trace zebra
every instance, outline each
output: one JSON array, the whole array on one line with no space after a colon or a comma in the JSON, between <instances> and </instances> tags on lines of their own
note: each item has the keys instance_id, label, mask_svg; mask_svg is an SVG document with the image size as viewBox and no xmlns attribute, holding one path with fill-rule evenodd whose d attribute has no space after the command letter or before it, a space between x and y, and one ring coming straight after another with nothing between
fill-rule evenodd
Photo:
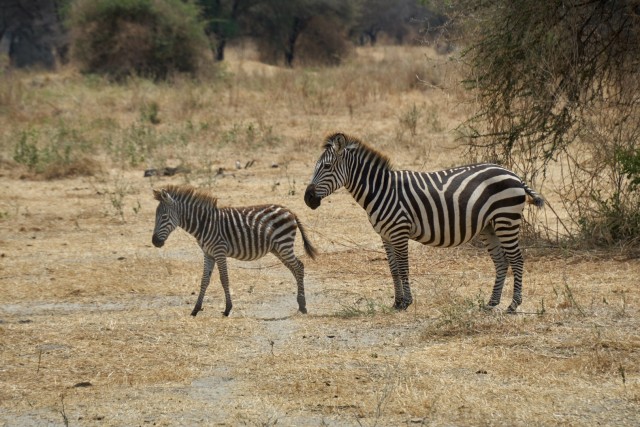
<instances>
[{"instance_id":1,"label":"zebra","mask_svg":"<svg viewBox=\"0 0 640 427\"><path fill-rule=\"evenodd\" d=\"M227 269L227 257L243 260L255 260L271 252L293 273L297 283L297 299L299 310L302 314L307 314L304 286L304 265L296 256L293 249L297 227L301 232L305 253L314 260L317 252L308 239L301 223L295 214L287 208L275 204L244 207L218 207L216 198L203 191L190 186L175 186L171 185L159 190L153 190L154 197L159 203L156 212L156 217L152 240L153 246L162 247L170 234L175 228L180 227L195 237L204 254L204 265L199 294L191 315L195 316L201 311L206 290L209 284L212 271L217 263L225 298L224 316L228 316L232 308Z\"/></svg>"},{"instance_id":2,"label":"zebra","mask_svg":"<svg viewBox=\"0 0 640 427\"><path fill-rule=\"evenodd\" d=\"M322 199L344 186L365 210L374 229L381 237L394 285L394 309L405 310L413 301L409 282L408 243L409 239L435 247L454 247L469 241L476 236L480 237L486 246L495 266L496 278L487 308L493 308L499 304L509 264L515 277L513 299L507 311L513 313L521 303L523 259L518 236L526 200L541 209L545 200L529 187L514 173L496 164L482 163L434 172L420 172L394 169L387 157L358 139L341 133L335 133L325 139L322 153L315 166L313 174L304 196L305 204L312 209L319 208Z\"/></svg>"}]
</instances>

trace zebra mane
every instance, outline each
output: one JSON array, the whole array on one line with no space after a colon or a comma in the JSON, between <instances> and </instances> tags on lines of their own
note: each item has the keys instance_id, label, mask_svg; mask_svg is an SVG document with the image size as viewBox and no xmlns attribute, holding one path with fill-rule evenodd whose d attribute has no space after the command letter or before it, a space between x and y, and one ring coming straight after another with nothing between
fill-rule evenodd
<instances>
[{"instance_id":1,"label":"zebra mane","mask_svg":"<svg viewBox=\"0 0 640 427\"><path fill-rule=\"evenodd\" d=\"M187 202L191 204L210 205L217 207L217 198L214 197L206 191L189 185L184 185L180 186L176 185L169 185L163 188L171 197L180 202ZM160 200L159 195L155 195L156 200Z\"/></svg>"},{"instance_id":2,"label":"zebra mane","mask_svg":"<svg viewBox=\"0 0 640 427\"><path fill-rule=\"evenodd\" d=\"M355 151L357 157L377 165L377 166L387 170L394 170L394 168L389 157L357 138L346 134L336 133L326 138L325 143L323 148L327 148L333 146L331 142L339 135L344 135L346 142L346 147L349 147Z\"/></svg>"}]
</instances>

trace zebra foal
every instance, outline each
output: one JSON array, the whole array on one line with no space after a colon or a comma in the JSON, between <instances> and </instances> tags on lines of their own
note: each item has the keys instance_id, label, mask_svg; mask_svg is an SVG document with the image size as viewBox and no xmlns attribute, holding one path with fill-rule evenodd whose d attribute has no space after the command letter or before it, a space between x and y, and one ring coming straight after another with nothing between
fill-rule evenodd
<instances>
[{"instance_id":1,"label":"zebra foal","mask_svg":"<svg viewBox=\"0 0 640 427\"><path fill-rule=\"evenodd\" d=\"M408 275L408 240L412 240L435 247L453 247L469 241L478 235L486 245L495 266L496 276L488 307L499 305L508 268L511 266L514 278L513 298L507 312L514 312L521 303L523 260L518 236L522 220L522 214L526 201L542 208L544 200L511 171L494 164L477 164L429 173L396 170L391 166L388 158L354 137L336 133L325 139L324 150L316 164L313 175L304 195L305 204L313 209L318 208L324 198L344 186L365 210L374 229L381 236L394 284L394 308L405 309L413 302Z\"/></svg>"},{"instance_id":2,"label":"zebra foal","mask_svg":"<svg viewBox=\"0 0 640 427\"><path fill-rule=\"evenodd\" d=\"M196 238L204 254L204 266L199 295L191 315L195 316L201 310L206 290L210 282L211 273L217 263L221 282L225 296L225 306L224 315L228 316L232 308L229 286L226 257L230 257L242 260L255 260L271 252L293 273L297 284L297 300L300 312L307 313L304 289L304 264L294 255L294 244L297 227L300 231L306 254L314 259L317 252L306 237L304 228L294 213L282 206L268 205L218 208L217 199L202 191L190 186L168 186L163 189L153 191L155 199L159 202L152 239L153 246L162 247L170 234L175 228L180 227Z\"/></svg>"}]
</instances>

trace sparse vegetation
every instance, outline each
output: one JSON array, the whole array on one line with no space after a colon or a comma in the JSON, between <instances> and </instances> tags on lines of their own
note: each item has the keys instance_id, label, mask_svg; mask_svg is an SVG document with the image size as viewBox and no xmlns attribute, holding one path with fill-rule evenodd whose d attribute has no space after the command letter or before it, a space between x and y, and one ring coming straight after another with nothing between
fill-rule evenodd
<instances>
[{"instance_id":1,"label":"sparse vegetation","mask_svg":"<svg viewBox=\"0 0 640 427\"><path fill-rule=\"evenodd\" d=\"M377 314L388 314L393 312L393 309L389 306L368 298L360 298L352 304L343 304L340 310L336 314L337 317L346 318L365 316L373 316Z\"/></svg>"},{"instance_id":2,"label":"sparse vegetation","mask_svg":"<svg viewBox=\"0 0 640 427\"><path fill-rule=\"evenodd\" d=\"M16 163L26 166L30 173L41 176L45 179L55 179L73 176L90 176L96 174L99 170L99 165L88 155L86 147L80 136L80 132L75 129L70 129L63 123L59 123L57 127L49 128L23 130L19 135L15 144L13 155L13 159Z\"/></svg>"}]
</instances>

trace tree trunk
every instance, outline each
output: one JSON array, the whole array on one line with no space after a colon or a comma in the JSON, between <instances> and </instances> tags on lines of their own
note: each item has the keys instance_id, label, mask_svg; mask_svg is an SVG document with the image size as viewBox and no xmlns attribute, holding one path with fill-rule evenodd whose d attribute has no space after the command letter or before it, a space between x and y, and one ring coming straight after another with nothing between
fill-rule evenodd
<instances>
[{"instance_id":1,"label":"tree trunk","mask_svg":"<svg viewBox=\"0 0 640 427\"><path fill-rule=\"evenodd\" d=\"M215 60L218 61L223 61L224 59L224 52L226 44L226 38L223 38L219 39L215 48Z\"/></svg>"},{"instance_id":2,"label":"tree trunk","mask_svg":"<svg viewBox=\"0 0 640 427\"><path fill-rule=\"evenodd\" d=\"M290 68L293 68L293 62L295 58L295 47L297 40L310 20L296 17L293 22L292 28L288 40L288 42L285 48L285 65Z\"/></svg>"}]
</instances>

